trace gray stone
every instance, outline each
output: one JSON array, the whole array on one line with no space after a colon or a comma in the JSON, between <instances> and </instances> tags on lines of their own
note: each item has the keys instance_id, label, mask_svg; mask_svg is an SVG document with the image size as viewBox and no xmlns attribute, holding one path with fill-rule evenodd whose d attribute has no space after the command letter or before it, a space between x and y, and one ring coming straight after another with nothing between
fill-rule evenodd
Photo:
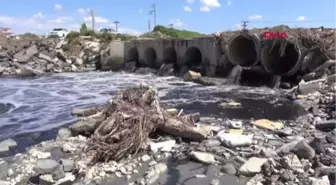
<instances>
[{"instance_id":1,"label":"gray stone","mask_svg":"<svg viewBox=\"0 0 336 185\"><path fill-rule=\"evenodd\" d=\"M298 89L299 89L300 94L306 95L312 93L313 93L321 89L322 88L322 84L320 83L299 83Z\"/></svg>"},{"instance_id":2,"label":"gray stone","mask_svg":"<svg viewBox=\"0 0 336 185\"><path fill-rule=\"evenodd\" d=\"M0 142L0 146L4 146L13 147L17 146L16 140L15 142L13 139L7 139L5 140Z\"/></svg>"},{"instance_id":3,"label":"gray stone","mask_svg":"<svg viewBox=\"0 0 336 185\"><path fill-rule=\"evenodd\" d=\"M43 74L43 71L40 71L36 69L34 69L28 66L23 66L18 70L16 72L17 74L16 75L20 77L32 77L34 76Z\"/></svg>"},{"instance_id":4,"label":"gray stone","mask_svg":"<svg viewBox=\"0 0 336 185\"><path fill-rule=\"evenodd\" d=\"M7 173L8 176L10 176L14 175L14 171L11 169L9 169Z\"/></svg>"},{"instance_id":5,"label":"gray stone","mask_svg":"<svg viewBox=\"0 0 336 185\"><path fill-rule=\"evenodd\" d=\"M78 71L78 67L76 65L72 64L71 65L71 71L75 72Z\"/></svg>"},{"instance_id":6,"label":"gray stone","mask_svg":"<svg viewBox=\"0 0 336 185\"><path fill-rule=\"evenodd\" d=\"M47 55L43 54L44 53L39 53L38 56L38 58L43 59L49 62L52 61L52 58Z\"/></svg>"},{"instance_id":7,"label":"gray stone","mask_svg":"<svg viewBox=\"0 0 336 185\"><path fill-rule=\"evenodd\" d=\"M313 177L309 177L310 185L330 185L329 180L327 176L323 176L322 178L318 179Z\"/></svg>"},{"instance_id":8,"label":"gray stone","mask_svg":"<svg viewBox=\"0 0 336 185\"><path fill-rule=\"evenodd\" d=\"M159 163L149 169L146 173L146 177L150 178L151 177L155 175L160 174L166 171L167 171L168 168L166 164L164 163Z\"/></svg>"},{"instance_id":9,"label":"gray stone","mask_svg":"<svg viewBox=\"0 0 336 185\"><path fill-rule=\"evenodd\" d=\"M281 155L284 155L290 153L292 151L299 141L292 141L289 143L287 143L283 145L275 151L277 152L277 153Z\"/></svg>"},{"instance_id":10,"label":"gray stone","mask_svg":"<svg viewBox=\"0 0 336 185\"><path fill-rule=\"evenodd\" d=\"M155 174L155 175L148 177L147 181L146 181L148 185L154 184L159 178L161 176L159 174Z\"/></svg>"},{"instance_id":11,"label":"gray stone","mask_svg":"<svg viewBox=\"0 0 336 185\"><path fill-rule=\"evenodd\" d=\"M293 170L299 173L303 173L304 171L304 167L301 162L295 154L290 154L286 156L284 156L281 160L282 166L286 167L285 168Z\"/></svg>"},{"instance_id":12,"label":"gray stone","mask_svg":"<svg viewBox=\"0 0 336 185\"><path fill-rule=\"evenodd\" d=\"M49 159L45 159L43 160L39 160L33 169L36 173L43 174L52 174L55 170L61 166L61 165L54 160Z\"/></svg>"},{"instance_id":13,"label":"gray stone","mask_svg":"<svg viewBox=\"0 0 336 185\"><path fill-rule=\"evenodd\" d=\"M209 153L203 152L198 152L194 151L190 153L190 156L195 160L202 163L207 164L212 164L216 162L214 155L213 155Z\"/></svg>"},{"instance_id":14,"label":"gray stone","mask_svg":"<svg viewBox=\"0 0 336 185\"><path fill-rule=\"evenodd\" d=\"M59 165L52 173L52 176L54 180L58 180L64 177L65 177L65 172L64 174L63 166Z\"/></svg>"},{"instance_id":15,"label":"gray stone","mask_svg":"<svg viewBox=\"0 0 336 185\"><path fill-rule=\"evenodd\" d=\"M69 172L73 170L74 168L74 161L69 159L61 159L61 163L63 166L65 172Z\"/></svg>"},{"instance_id":16,"label":"gray stone","mask_svg":"<svg viewBox=\"0 0 336 185\"><path fill-rule=\"evenodd\" d=\"M12 185L12 183L8 181L4 181L0 180L0 184L3 185Z\"/></svg>"},{"instance_id":17,"label":"gray stone","mask_svg":"<svg viewBox=\"0 0 336 185\"><path fill-rule=\"evenodd\" d=\"M65 173L65 177L62 178L57 181L54 185L73 185L76 178L72 173Z\"/></svg>"},{"instance_id":18,"label":"gray stone","mask_svg":"<svg viewBox=\"0 0 336 185\"><path fill-rule=\"evenodd\" d=\"M19 63L27 63L32 57L38 53L38 50L36 45L34 45L30 46L27 50L23 50L18 53L15 54L14 57Z\"/></svg>"},{"instance_id":19,"label":"gray stone","mask_svg":"<svg viewBox=\"0 0 336 185\"><path fill-rule=\"evenodd\" d=\"M77 122L70 126L70 129L73 135L81 135L79 134L86 135L90 135L95 130L98 120L94 119L88 119L86 120L81 120Z\"/></svg>"},{"instance_id":20,"label":"gray stone","mask_svg":"<svg viewBox=\"0 0 336 185\"><path fill-rule=\"evenodd\" d=\"M82 116L86 117L94 114L98 112L99 108L97 107L88 107L84 108L76 107L72 109L71 114L81 117Z\"/></svg>"},{"instance_id":21,"label":"gray stone","mask_svg":"<svg viewBox=\"0 0 336 185\"><path fill-rule=\"evenodd\" d=\"M325 153L325 151L326 137L324 136L320 137L315 137L309 144L314 150L315 148L315 152L318 154L323 153Z\"/></svg>"},{"instance_id":22,"label":"gray stone","mask_svg":"<svg viewBox=\"0 0 336 185\"><path fill-rule=\"evenodd\" d=\"M142 156L141 158L142 162L146 162L150 160L152 158L150 156L146 154L147 155Z\"/></svg>"},{"instance_id":23,"label":"gray stone","mask_svg":"<svg viewBox=\"0 0 336 185\"><path fill-rule=\"evenodd\" d=\"M71 131L67 128L62 128L58 130L58 132L56 140L64 140L72 136L72 135Z\"/></svg>"},{"instance_id":24,"label":"gray stone","mask_svg":"<svg viewBox=\"0 0 336 185\"><path fill-rule=\"evenodd\" d=\"M9 166L8 168L8 163L6 161L0 160L0 179L6 176L7 176L8 170Z\"/></svg>"},{"instance_id":25,"label":"gray stone","mask_svg":"<svg viewBox=\"0 0 336 185\"><path fill-rule=\"evenodd\" d=\"M258 174L256 175L249 180L247 181L245 185L263 185L262 181L264 180L263 177L263 175L262 174Z\"/></svg>"},{"instance_id":26,"label":"gray stone","mask_svg":"<svg viewBox=\"0 0 336 185\"><path fill-rule=\"evenodd\" d=\"M268 159L264 158L250 157L252 158L249 158L247 162L246 162L240 167L239 171L241 174L248 175L253 175L261 172L261 168L263 164L267 162Z\"/></svg>"},{"instance_id":27,"label":"gray stone","mask_svg":"<svg viewBox=\"0 0 336 185\"><path fill-rule=\"evenodd\" d=\"M39 176L39 184L42 185L53 185L54 183L54 181L51 174L47 174Z\"/></svg>"},{"instance_id":28,"label":"gray stone","mask_svg":"<svg viewBox=\"0 0 336 185\"><path fill-rule=\"evenodd\" d=\"M298 142L295 146L293 150L294 153L300 157L307 159L310 159L314 157L315 155L315 150L311 147L310 147L308 143L304 141L299 141L301 142Z\"/></svg>"},{"instance_id":29,"label":"gray stone","mask_svg":"<svg viewBox=\"0 0 336 185\"><path fill-rule=\"evenodd\" d=\"M215 178L216 179L212 179L210 182L210 185L220 185L220 183L219 179Z\"/></svg>"},{"instance_id":30,"label":"gray stone","mask_svg":"<svg viewBox=\"0 0 336 185\"><path fill-rule=\"evenodd\" d=\"M285 182L289 182L294 180L295 178L294 174L292 172L288 171L283 171L285 172L280 173L280 180L284 181Z\"/></svg>"},{"instance_id":31,"label":"gray stone","mask_svg":"<svg viewBox=\"0 0 336 185\"><path fill-rule=\"evenodd\" d=\"M209 140L205 140L204 143L206 147L216 147L221 145L221 142L219 140L215 139L207 139Z\"/></svg>"},{"instance_id":32,"label":"gray stone","mask_svg":"<svg viewBox=\"0 0 336 185\"><path fill-rule=\"evenodd\" d=\"M9 151L9 147L7 146L1 146L0 144L0 153L7 152Z\"/></svg>"},{"instance_id":33,"label":"gray stone","mask_svg":"<svg viewBox=\"0 0 336 185\"><path fill-rule=\"evenodd\" d=\"M227 164L223 166L222 166L221 170L222 172L227 174L234 175L236 174L236 170L235 166L231 163Z\"/></svg>"}]
</instances>

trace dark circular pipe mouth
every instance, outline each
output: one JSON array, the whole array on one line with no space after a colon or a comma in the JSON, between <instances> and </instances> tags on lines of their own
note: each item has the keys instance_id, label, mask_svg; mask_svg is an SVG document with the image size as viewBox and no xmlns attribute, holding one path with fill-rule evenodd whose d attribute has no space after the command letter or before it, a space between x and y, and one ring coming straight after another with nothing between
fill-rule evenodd
<instances>
[{"instance_id":1,"label":"dark circular pipe mouth","mask_svg":"<svg viewBox=\"0 0 336 185\"><path fill-rule=\"evenodd\" d=\"M184 65L189 66L197 66L201 65L202 61L202 54L200 50L196 47L191 47L187 49L185 53L185 58Z\"/></svg>"},{"instance_id":2,"label":"dark circular pipe mouth","mask_svg":"<svg viewBox=\"0 0 336 185\"><path fill-rule=\"evenodd\" d=\"M156 68L156 64L157 56L156 52L153 48L149 47L151 48L147 48L145 51L144 55L146 66L154 68Z\"/></svg>"},{"instance_id":3,"label":"dark circular pipe mouth","mask_svg":"<svg viewBox=\"0 0 336 185\"><path fill-rule=\"evenodd\" d=\"M263 46L261 50L261 63L264 69L268 72L274 75L278 75L282 76L287 75L291 75L297 71L299 69L300 65L301 52L298 46L294 43L286 39L267 39L269 40L265 40Z\"/></svg>"},{"instance_id":4,"label":"dark circular pipe mouth","mask_svg":"<svg viewBox=\"0 0 336 185\"><path fill-rule=\"evenodd\" d=\"M163 53L163 59L164 64L177 64L177 54L174 48L166 48Z\"/></svg>"},{"instance_id":5,"label":"dark circular pipe mouth","mask_svg":"<svg viewBox=\"0 0 336 185\"><path fill-rule=\"evenodd\" d=\"M250 67L256 65L259 61L260 40L257 36L251 33L241 33L231 38L228 43L228 56L231 63L235 65L239 65L242 67Z\"/></svg>"}]
</instances>

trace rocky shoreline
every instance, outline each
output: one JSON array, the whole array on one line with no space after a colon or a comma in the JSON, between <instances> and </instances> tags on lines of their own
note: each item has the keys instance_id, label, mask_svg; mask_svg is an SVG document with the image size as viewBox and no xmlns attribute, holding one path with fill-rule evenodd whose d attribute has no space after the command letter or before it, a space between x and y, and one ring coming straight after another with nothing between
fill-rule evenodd
<instances>
[{"instance_id":1,"label":"rocky shoreline","mask_svg":"<svg viewBox=\"0 0 336 185\"><path fill-rule=\"evenodd\" d=\"M23 184L72 184L80 185L87 184L150 184L165 183L164 179L159 178L169 170L169 160L179 164L194 162L203 164L214 169L214 176L209 179L206 184L223 184L221 178L226 175L236 176L248 185L291 184L301 184L320 185L335 184L336 154L336 142L335 81L314 82L308 87L304 85L287 92L287 96L301 105L307 110L308 114L301 116L294 121L272 121L263 119L247 121L237 120L224 120L200 117L193 113L193 125L187 126L188 134L193 133L194 137L179 135L164 134L159 137L153 137L144 144L142 151L133 157L130 153L119 160L112 160L90 164L96 155L95 149L86 152L97 128L97 122L106 108L99 108L73 109L73 114L79 116L80 120L69 127L60 129L55 140L45 141L30 148L24 153L2 158L0 164L0 184L6 185ZM195 173L190 176L183 175L176 180L177 184L188 178L194 179L193 184L200 182L209 176L205 173ZM0 151L5 152L16 146L16 142L10 139L0 142ZM175 115L181 115L182 111L170 108L165 110ZM239 102L233 105L232 103L228 106L239 106ZM177 120L172 120L173 124L179 124ZM108 105L114 101L108 101Z\"/></svg>"},{"instance_id":2,"label":"rocky shoreline","mask_svg":"<svg viewBox=\"0 0 336 185\"><path fill-rule=\"evenodd\" d=\"M98 41L92 41L83 39L76 45L72 46L68 46L68 41L63 39L44 38L24 39L12 39L8 38L7 42L0 42L0 76L9 76L28 77L51 73L72 72L76 72L93 71L100 67L99 65L101 57L103 45ZM74 47L73 50L77 49L79 51L69 51L68 47Z\"/></svg>"}]
</instances>

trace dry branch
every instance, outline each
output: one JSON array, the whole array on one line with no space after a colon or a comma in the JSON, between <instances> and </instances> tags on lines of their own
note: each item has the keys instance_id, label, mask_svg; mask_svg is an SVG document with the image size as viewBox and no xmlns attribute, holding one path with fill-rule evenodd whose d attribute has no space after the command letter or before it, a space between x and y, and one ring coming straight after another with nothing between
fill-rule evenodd
<instances>
[{"instance_id":1,"label":"dry branch","mask_svg":"<svg viewBox=\"0 0 336 185\"><path fill-rule=\"evenodd\" d=\"M174 114L170 111L167 111L160 106L157 90L147 86L141 86L122 91L115 96L109 103L103 113L104 119L97 124L88 144L87 151L95 151L95 156L91 162L91 163L113 160L117 161L128 155L137 153L145 144L150 134L158 128L168 134L173 136L177 136L192 140L201 140L206 138L212 130L194 126L194 123L199 120L199 114L182 115L182 110L180 114Z\"/></svg>"}]
</instances>

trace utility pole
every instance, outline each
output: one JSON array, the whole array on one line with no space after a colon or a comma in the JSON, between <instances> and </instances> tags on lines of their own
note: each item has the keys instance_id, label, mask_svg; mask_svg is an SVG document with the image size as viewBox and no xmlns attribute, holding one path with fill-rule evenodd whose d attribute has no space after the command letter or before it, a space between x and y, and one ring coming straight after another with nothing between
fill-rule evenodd
<instances>
[{"instance_id":1,"label":"utility pole","mask_svg":"<svg viewBox=\"0 0 336 185\"><path fill-rule=\"evenodd\" d=\"M95 19L94 10L91 9L90 11L91 17L92 26L92 30L95 31Z\"/></svg>"},{"instance_id":2,"label":"utility pole","mask_svg":"<svg viewBox=\"0 0 336 185\"><path fill-rule=\"evenodd\" d=\"M148 27L150 33L151 31L151 23L149 19L148 21Z\"/></svg>"},{"instance_id":3,"label":"utility pole","mask_svg":"<svg viewBox=\"0 0 336 185\"><path fill-rule=\"evenodd\" d=\"M246 30L247 24L248 23L250 22L248 21L240 21L242 22L243 30Z\"/></svg>"},{"instance_id":4,"label":"utility pole","mask_svg":"<svg viewBox=\"0 0 336 185\"><path fill-rule=\"evenodd\" d=\"M120 22L117 20L113 22L115 25L116 32L118 32L118 29Z\"/></svg>"},{"instance_id":5,"label":"utility pole","mask_svg":"<svg viewBox=\"0 0 336 185\"><path fill-rule=\"evenodd\" d=\"M156 22L157 24L156 19L156 4L153 4L152 6L152 10L149 11L149 14L152 15L153 15L154 21L154 27L156 27Z\"/></svg>"}]
</instances>

